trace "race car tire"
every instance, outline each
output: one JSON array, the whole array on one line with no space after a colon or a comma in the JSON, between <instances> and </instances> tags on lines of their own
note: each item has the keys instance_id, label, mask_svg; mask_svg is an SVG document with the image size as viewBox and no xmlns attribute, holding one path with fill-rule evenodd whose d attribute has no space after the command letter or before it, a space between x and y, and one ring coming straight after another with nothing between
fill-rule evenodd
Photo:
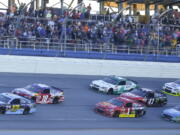
<instances>
[{"instance_id":1,"label":"race car tire","mask_svg":"<svg viewBox=\"0 0 180 135\"><path fill-rule=\"evenodd\" d=\"M107 93L108 94L113 94L113 88L110 88Z\"/></svg>"},{"instance_id":2,"label":"race car tire","mask_svg":"<svg viewBox=\"0 0 180 135\"><path fill-rule=\"evenodd\" d=\"M130 89L128 90L131 91L134 89L132 88Z\"/></svg>"},{"instance_id":3,"label":"race car tire","mask_svg":"<svg viewBox=\"0 0 180 135\"><path fill-rule=\"evenodd\" d=\"M55 97L52 102L54 104L58 104L59 102L59 98L57 97Z\"/></svg>"},{"instance_id":4,"label":"race car tire","mask_svg":"<svg viewBox=\"0 0 180 135\"><path fill-rule=\"evenodd\" d=\"M166 105L168 103L166 102L160 101L159 104L160 107L162 107Z\"/></svg>"},{"instance_id":5,"label":"race car tire","mask_svg":"<svg viewBox=\"0 0 180 135\"><path fill-rule=\"evenodd\" d=\"M36 102L36 97L32 97L31 100L35 102Z\"/></svg>"},{"instance_id":6,"label":"race car tire","mask_svg":"<svg viewBox=\"0 0 180 135\"><path fill-rule=\"evenodd\" d=\"M26 107L23 112L23 115L28 115L30 111L30 108L28 107Z\"/></svg>"},{"instance_id":7,"label":"race car tire","mask_svg":"<svg viewBox=\"0 0 180 135\"><path fill-rule=\"evenodd\" d=\"M5 114L6 110L6 108L4 107L0 107L0 114Z\"/></svg>"},{"instance_id":8,"label":"race car tire","mask_svg":"<svg viewBox=\"0 0 180 135\"><path fill-rule=\"evenodd\" d=\"M119 117L120 113L119 111L115 111L113 115L113 117Z\"/></svg>"},{"instance_id":9,"label":"race car tire","mask_svg":"<svg viewBox=\"0 0 180 135\"><path fill-rule=\"evenodd\" d=\"M146 111L142 110L144 111L136 111L136 117L140 117L144 115L145 115Z\"/></svg>"}]
</instances>

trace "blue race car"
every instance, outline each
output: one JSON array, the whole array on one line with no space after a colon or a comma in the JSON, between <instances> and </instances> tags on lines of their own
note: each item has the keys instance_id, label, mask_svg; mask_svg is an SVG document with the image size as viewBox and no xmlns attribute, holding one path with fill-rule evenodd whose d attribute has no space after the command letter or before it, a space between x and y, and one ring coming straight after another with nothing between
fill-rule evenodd
<instances>
[{"instance_id":1,"label":"blue race car","mask_svg":"<svg viewBox=\"0 0 180 135\"><path fill-rule=\"evenodd\" d=\"M177 106L176 106L172 108L166 109L163 111L161 117L162 115L162 119L163 118L170 121L176 122L180 122L180 105L179 105Z\"/></svg>"},{"instance_id":2,"label":"blue race car","mask_svg":"<svg viewBox=\"0 0 180 135\"><path fill-rule=\"evenodd\" d=\"M0 114L21 114L26 115L32 113L36 111L36 107L35 103L30 100L20 96L10 93L1 93L0 96Z\"/></svg>"}]
</instances>

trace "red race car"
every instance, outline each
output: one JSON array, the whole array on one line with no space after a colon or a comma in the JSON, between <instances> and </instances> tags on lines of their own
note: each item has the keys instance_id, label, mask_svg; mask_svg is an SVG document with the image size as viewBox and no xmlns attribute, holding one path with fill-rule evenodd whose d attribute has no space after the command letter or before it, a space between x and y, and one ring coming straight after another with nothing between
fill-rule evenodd
<instances>
[{"instance_id":1,"label":"red race car","mask_svg":"<svg viewBox=\"0 0 180 135\"><path fill-rule=\"evenodd\" d=\"M111 117L139 117L145 115L146 111L145 110L145 106L132 100L120 97L116 97L118 98L114 98L105 102L101 102L97 104L96 105L95 111Z\"/></svg>"},{"instance_id":2,"label":"red race car","mask_svg":"<svg viewBox=\"0 0 180 135\"><path fill-rule=\"evenodd\" d=\"M22 96L29 99L33 100L38 104L56 104L60 102L64 101L64 94L63 90L60 89L53 86L49 86L45 84L39 84L36 83L29 85L23 88L17 88L12 91L12 93Z\"/></svg>"}]
</instances>

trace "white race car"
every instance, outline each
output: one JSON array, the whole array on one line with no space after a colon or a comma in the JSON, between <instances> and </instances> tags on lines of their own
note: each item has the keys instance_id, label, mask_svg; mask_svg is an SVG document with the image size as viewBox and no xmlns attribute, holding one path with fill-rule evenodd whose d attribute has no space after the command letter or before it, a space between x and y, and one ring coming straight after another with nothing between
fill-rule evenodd
<instances>
[{"instance_id":1,"label":"white race car","mask_svg":"<svg viewBox=\"0 0 180 135\"><path fill-rule=\"evenodd\" d=\"M119 94L130 91L131 90L138 87L137 83L134 81L124 78L117 76L109 76L107 77L102 80L95 80L91 82L90 87L98 90L99 91L109 94Z\"/></svg>"},{"instance_id":2,"label":"white race car","mask_svg":"<svg viewBox=\"0 0 180 135\"><path fill-rule=\"evenodd\" d=\"M168 94L174 96L180 96L180 79L178 80L177 80L173 82L165 83L162 90L163 93Z\"/></svg>"}]
</instances>

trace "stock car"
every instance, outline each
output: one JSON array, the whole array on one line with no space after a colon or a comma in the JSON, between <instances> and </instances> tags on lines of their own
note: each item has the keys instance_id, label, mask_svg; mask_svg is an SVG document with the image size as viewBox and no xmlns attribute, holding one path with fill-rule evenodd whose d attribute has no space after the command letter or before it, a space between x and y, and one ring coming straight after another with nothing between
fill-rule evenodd
<instances>
[{"instance_id":1,"label":"stock car","mask_svg":"<svg viewBox=\"0 0 180 135\"><path fill-rule=\"evenodd\" d=\"M95 109L96 112L112 117L132 117L130 118L136 117L140 117L144 115L145 115L146 111L145 110L145 106L132 100L126 98L118 97L116 98L114 98L104 102L97 103Z\"/></svg>"},{"instance_id":2,"label":"stock car","mask_svg":"<svg viewBox=\"0 0 180 135\"><path fill-rule=\"evenodd\" d=\"M21 114L26 115L32 113L36 111L36 107L35 103L30 100L27 99L23 97L10 93L1 93L0 96L0 114Z\"/></svg>"},{"instance_id":3,"label":"stock car","mask_svg":"<svg viewBox=\"0 0 180 135\"><path fill-rule=\"evenodd\" d=\"M180 79L178 80L177 80L173 82L165 83L162 90L163 93L168 94L174 96L180 96Z\"/></svg>"},{"instance_id":4,"label":"stock car","mask_svg":"<svg viewBox=\"0 0 180 135\"><path fill-rule=\"evenodd\" d=\"M53 86L49 86L45 84L35 83L30 85L29 85L23 88L17 88L12 91L12 93L19 95L32 100L36 102L34 103L41 104L56 104L64 101L64 94L63 90L60 89Z\"/></svg>"},{"instance_id":5,"label":"stock car","mask_svg":"<svg viewBox=\"0 0 180 135\"><path fill-rule=\"evenodd\" d=\"M161 117L162 115L162 119L163 118L170 121L176 122L180 122L180 105L178 105L172 108L166 109L162 112Z\"/></svg>"},{"instance_id":6,"label":"stock car","mask_svg":"<svg viewBox=\"0 0 180 135\"><path fill-rule=\"evenodd\" d=\"M138 86L137 82L124 78L117 76L109 76L107 77L102 80L95 80L90 83L90 87L96 89L101 92L103 92L109 94L120 94L131 90L138 87Z\"/></svg>"},{"instance_id":7,"label":"stock car","mask_svg":"<svg viewBox=\"0 0 180 135\"><path fill-rule=\"evenodd\" d=\"M142 103L147 106L163 106L167 104L167 99L166 95L158 91L154 91L150 89L144 88L136 88L129 92L121 94L120 97L129 98L127 99L136 100L138 102Z\"/></svg>"}]
</instances>

